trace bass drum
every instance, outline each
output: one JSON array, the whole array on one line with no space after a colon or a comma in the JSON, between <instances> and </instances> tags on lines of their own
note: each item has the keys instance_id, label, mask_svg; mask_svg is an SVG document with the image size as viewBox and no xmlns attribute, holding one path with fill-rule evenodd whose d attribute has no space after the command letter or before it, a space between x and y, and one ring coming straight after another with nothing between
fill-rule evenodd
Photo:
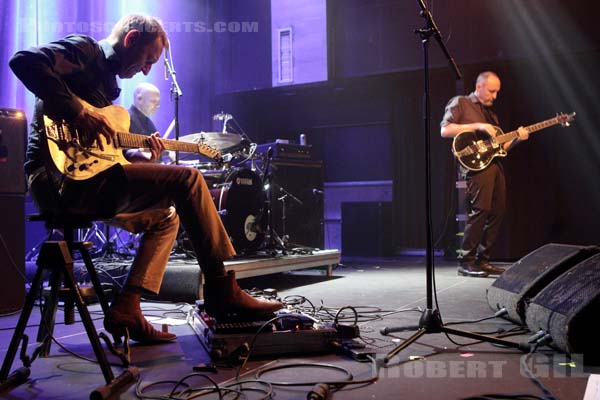
<instances>
[{"instance_id":1,"label":"bass drum","mask_svg":"<svg viewBox=\"0 0 600 400\"><path fill-rule=\"evenodd\" d=\"M265 199L263 190L262 181L258 175L250 169L233 169L228 173L224 175L224 182L215 184L210 191L214 202L237 253L242 254L247 254L257 250L264 240L265 231L263 222L266 216L262 212Z\"/></svg>"}]
</instances>

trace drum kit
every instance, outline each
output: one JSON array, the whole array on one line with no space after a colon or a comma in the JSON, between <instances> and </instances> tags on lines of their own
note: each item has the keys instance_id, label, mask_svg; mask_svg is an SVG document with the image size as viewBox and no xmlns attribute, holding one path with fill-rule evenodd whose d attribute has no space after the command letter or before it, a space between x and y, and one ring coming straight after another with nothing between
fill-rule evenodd
<instances>
[{"instance_id":1,"label":"drum kit","mask_svg":"<svg viewBox=\"0 0 600 400\"><path fill-rule=\"evenodd\" d=\"M223 154L223 163L195 161L190 162L184 160L183 164L189 167L198 169L203 175L211 193L214 203L238 255L254 255L268 247L273 247L273 239L283 251L284 243L272 229L269 219L270 213L269 189L266 184L268 164L265 159L267 155L256 152L257 144L252 142L239 126L240 133L227 133L227 122L235 119L229 114L220 113L214 116L213 120L218 122L223 121L222 129L218 131L193 133L180 137L180 141L209 145ZM180 233L179 244L186 241L185 233ZM261 169L257 168L257 161L266 168Z\"/></svg>"}]
</instances>

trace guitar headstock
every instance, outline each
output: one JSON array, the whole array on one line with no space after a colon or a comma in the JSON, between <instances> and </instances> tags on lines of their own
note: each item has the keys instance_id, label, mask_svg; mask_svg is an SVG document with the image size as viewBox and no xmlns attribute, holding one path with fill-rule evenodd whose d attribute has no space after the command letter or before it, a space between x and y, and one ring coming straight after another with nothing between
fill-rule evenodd
<instances>
[{"instance_id":1,"label":"guitar headstock","mask_svg":"<svg viewBox=\"0 0 600 400\"><path fill-rule=\"evenodd\" d=\"M557 114L556 118L558 122L559 123L563 126L566 127L570 126L570 122L572 122L573 121L576 114L576 112L572 112L571 114L565 114L563 113Z\"/></svg>"},{"instance_id":2,"label":"guitar headstock","mask_svg":"<svg viewBox=\"0 0 600 400\"><path fill-rule=\"evenodd\" d=\"M213 159L220 162L222 161L222 154L216 149L211 146L208 145L203 143L198 143L198 152L205 156Z\"/></svg>"}]
</instances>

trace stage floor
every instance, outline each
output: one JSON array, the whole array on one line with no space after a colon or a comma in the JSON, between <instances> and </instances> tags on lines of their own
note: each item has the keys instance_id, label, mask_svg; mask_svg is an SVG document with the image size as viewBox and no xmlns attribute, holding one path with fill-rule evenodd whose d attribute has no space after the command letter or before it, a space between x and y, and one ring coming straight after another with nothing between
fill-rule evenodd
<instances>
[{"instance_id":1,"label":"stage floor","mask_svg":"<svg viewBox=\"0 0 600 400\"><path fill-rule=\"evenodd\" d=\"M355 361L341 353L307 354L250 359L241 372L244 378L252 378L258 369L266 365L325 363L345 368L357 379L370 378L374 372L378 377L377 383L369 385L351 385L330 394L335 399L457 399L493 393L525 393L542 396L542 392L525 374L520 364L524 354L516 350L498 347L485 343L473 344L466 338L452 337L454 344L444 334L426 334L386 364L381 361L387 353L412 334L405 332L382 336L379 332L382 327L418 324L419 309L426 306L425 264L423 258L405 258L394 260L358 260L339 265L329 277L324 269L302 269L240 279L240 285L245 288L276 288L281 297L304 296L317 308L326 307L330 314L343 307L352 306L358 311L361 337L368 343L367 349L376 354L376 370L368 363ZM132 346L132 363L140 369L141 385L166 380L173 382L158 387L148 395L168 394L176 381L193 372L193 367L211 361L187 320L192 305L172 302L144 302L144 314L160 323L170 323L169 330L179 335L176 342L155 346ZM29 382L1 396L8 399L81 399L104 381L97 365L75 358L54 344L49 358L38 359L33 363ZM444 322L475 320L493 315L486 302L486 289L493 283L493 278L469 278L457 276L455 263L436 259L436 276L437 298ZM562 354L543 347L529 360L531 369L558 399L583 399L589 372L599 373L576 362L571 364ZM338 380L344 378L344 373L329 368L305 367L287 368L271 372L261 378L273 381L297 382ZM88 357L94 357L81 323L67 326L58 323L55 332L57 339L69 349ZM502 319L493 319L488 321L457 326L464 330L490 333L510 330L518 327ZM0 317L0 356L4 357L19 314ZM276 399L305 399L313 385L298 387L274 386ZM237 372L235 366L220 365L216 372L204 372L212 379L220 383L233 380ZM35 308L27 330L31 342L35 340L40 311ZM98 306L91 306L98 330L102 330L102 316ZM209 385L208 381L195 377L188 382L195 387ZM124 399L136 398L134 386L119 396ZM521 342L528 337L528 332L507 339ZM349 322L354 317L346 309L343 313ZM261 398L260 393L248 393L250 399ZM12 369L20 367L22 363L17 358ZM56 322L62 321L62 313L59 309ZM28 354L35 348L30 342ZM217 399L216 395L201 398Z\"/></svg>"}]
</instances>

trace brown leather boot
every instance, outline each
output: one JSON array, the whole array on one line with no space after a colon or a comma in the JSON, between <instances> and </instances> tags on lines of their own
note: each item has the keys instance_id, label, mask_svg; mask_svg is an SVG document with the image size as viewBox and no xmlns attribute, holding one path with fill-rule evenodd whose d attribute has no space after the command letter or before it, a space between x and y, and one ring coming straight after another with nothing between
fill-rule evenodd
<instances>
[{"instance_id":1,"label":"brown leather boot","mask_svg":"<svg viewBox=\"0 0 600 400\"><path fill-rule=\"evenodd\" d=\"M157 330L146 320L141 311L140 304L140 299L141 295L135 292L123 291L119 295L111 307L109 314L105 316L104 322L104 326L107 331L113 335L125 336L125 328L128 328L130 337L133 340L145 344L149 344L169 342L176 339L176 335L168 332L164 332Z\"/></svg>"},{"instance_id":2,"label":"brown leather boot","mask_svg":"<svg viewBox=\"0 0 600 400\"><path fill-rule=\"evenodd\" d=\"M237 283L234 271L229 271L226 275L220 276L212 279L204 285L204 301L206 312L219 321L236 320L245 320L245 321L269 318L273 318L273 313L283 307L280 302L256 298L242 290Z\"/></svg>"},{"instance_id":3,"label":"brown leather boot","mask_svg":"<svg viewBox=\"0 0 600 400\"><path fill-rule=\"evenodd\" d=\"M504 268L497 267L493 265L488 262L483 262L485 263L479 263L478 266L479 268L490 275L500 275L505 272Z\"/></svg>"}]
</instances>

